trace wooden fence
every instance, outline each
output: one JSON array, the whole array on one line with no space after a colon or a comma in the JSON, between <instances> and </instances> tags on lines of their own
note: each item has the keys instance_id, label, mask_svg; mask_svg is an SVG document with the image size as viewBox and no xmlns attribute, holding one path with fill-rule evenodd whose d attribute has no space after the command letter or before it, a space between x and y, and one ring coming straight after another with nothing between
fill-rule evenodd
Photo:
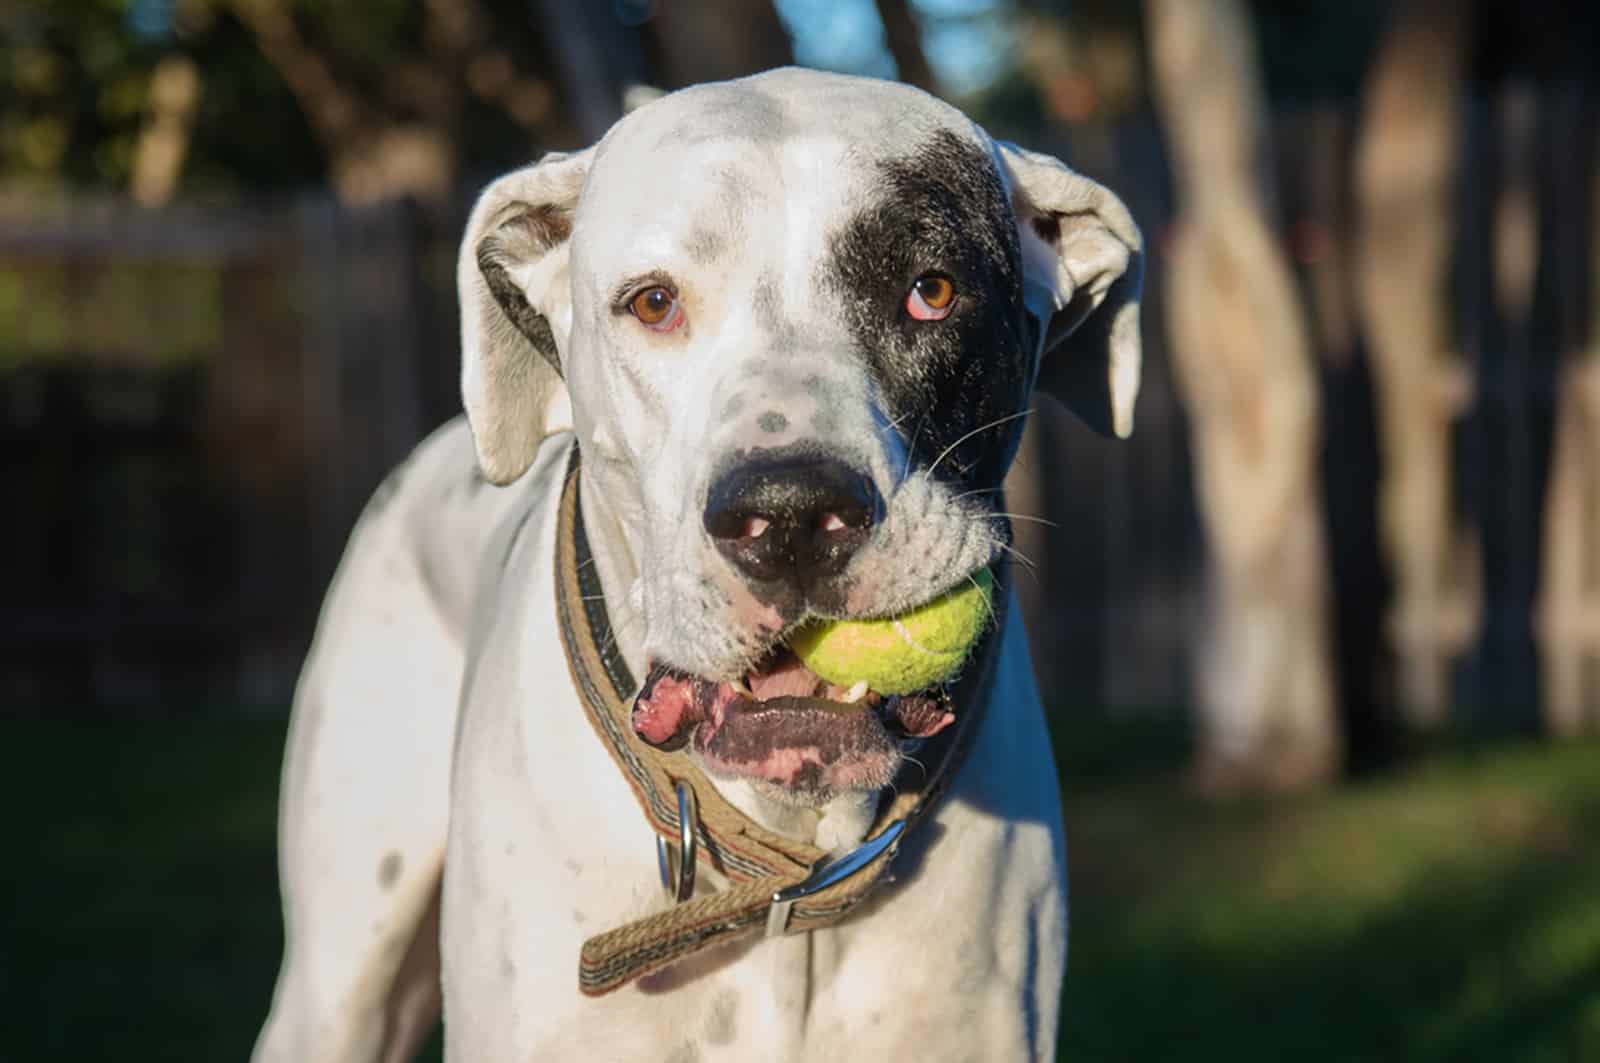
<instances>
[{"instance_id":1,"label":"wooden fence","mask_svg":"<svg viewBox=\"0 0 1600 1063\"><path fill-rule=\"evenodd\" d=\"M453 260L463 210L440 219L403 205L354 211L317 197L247 208L140 211L127 206L70 204L51 216L0 219L0 465L13 519L0 523L1 714L190 711L212 705L283 709L343 538L381 474L429 429L459 409ZM1161 249L1173 216L1159 135L1147 120L1053 145L1126 198L1147 234L1146 375L1132 441L1108 444L1063 417L1041 417L1025 460L1040 463L1047 492L1037 508L1059 526L1047 534L1018 530L1036 559L1034 655L1052 705L1172 715L1189 702L1191 633L1203 622L1204 546L1195 508L1184 419L1171 379L1162 320ZM1472 164L1463 167L1461 285L1455 318L1480 388L1459 429L1457 498L1465 519L1481 530L1486 621L1480 642L1456 666L1456 700L1525 727L1539 699L1532 621L1556 362L1587 315L1588 224L1563 226L1559 197L1543 196L1537 297L1530 317L1511 321L1483 296L1482 278L1492 255L1485 221L1504 174L1490 108L1481 100L1470 110ZM1358 327L1320 321L1325 480L1342 705L1358 746L1393 714L1383 633L1387 588L1376 535L1377 450L1370 377ZM1280 122L1280 187L1285 239L1342 239L1349 152L1321 150L1303 115ZM1319 308L1315 255L1299 254L1308 303ZM1553 143L1539 159L1539 181L1565 174Z\"/></svg>"},{"instance_id":2,"label":"wooden fence","mask_svg":"<svg viewBox=\"0 0 1600 1063\"><path fill-rule=\"evenodd\" d=\"M13 518L0 524L0 629L0 713L90 714L131 710L191 712L208 705L285 706L322 592L349 528L372 486L430 425L447 416L446 383L455 373L453 296L430 278L430 223L404 205L354 212L315 198L271 207L142 211L123 205L71 204L55 213L0 222L0 334L0 467Z\"/></svg>"}]
</instances>

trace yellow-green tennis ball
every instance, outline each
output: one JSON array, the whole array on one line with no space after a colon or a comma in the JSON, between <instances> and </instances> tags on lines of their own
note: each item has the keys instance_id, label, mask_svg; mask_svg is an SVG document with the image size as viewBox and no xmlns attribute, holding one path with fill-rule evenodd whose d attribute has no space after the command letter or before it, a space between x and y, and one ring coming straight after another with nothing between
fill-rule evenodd
<instances>
[{"instance_id":1,"label":"yellow-green tennis ball","mask_svg":"<svg viewBox=\"0 0 1600 1063\"><path fill-rule=\"evenodd\" d=\"M872 691L886 695L914 693L951 677L960 667L991 619L992 577L986 568L954 590L896 618L864 621L825 621L806 626L789 639L790 648L810 670L828 682L848 687L863 679Z\"/></svg>"}]
</instances>

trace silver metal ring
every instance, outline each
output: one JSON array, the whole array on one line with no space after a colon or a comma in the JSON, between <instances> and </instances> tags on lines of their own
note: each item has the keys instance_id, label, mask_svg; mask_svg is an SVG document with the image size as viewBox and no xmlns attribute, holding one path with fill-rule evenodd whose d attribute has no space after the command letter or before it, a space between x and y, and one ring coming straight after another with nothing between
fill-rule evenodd
<instances>
[{"instance_id":1,"label":"silver metal ring","mask_svg":"<svg viewBox=\"0 0 1600 1063\"><path fill-rule=\"evenodd\" d=\"M658 833L655 837L658 869L661 884L669 899L680 903L689 899L693 892L695 882L697 844L695 830L697 815L697 805L694 791L686 782L681 780L676 783L679 825L679 842L676 848Z\"/></svg>"},{"instance_id":2,"label":"silver metal ring","mask_svg":"<svg viewBox=\"0 0 1600 1063\"><path fill-rule=\"evenodd\" d=\"M693 892L696 873L696 843L695 826L697 815L697 807L694 792L687 782L680 780L676 782L680 837L678 858L676 900L680 903L689 899Z\"/></svg>"},{"instance_id":3,"label":"silver metal ring","mask_svg":"<svg viewBox=\"0 0 1600 1063\"><path fill-rule=\"evenodd\" d=\"M671 846L660 834L655 834L655 842L659 876L661 885L670 900L674 898L674 879Z\"/></svg>"}]
</instances>

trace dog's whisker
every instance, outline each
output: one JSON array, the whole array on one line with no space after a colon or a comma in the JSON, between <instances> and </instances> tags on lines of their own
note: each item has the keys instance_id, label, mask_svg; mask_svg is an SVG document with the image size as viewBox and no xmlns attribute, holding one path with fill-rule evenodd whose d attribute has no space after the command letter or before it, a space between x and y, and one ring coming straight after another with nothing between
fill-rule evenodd
<instances>
[{"instance_id":1,"label":"dog's whisker","mask_svg":"<svg viewBox=\"0 0 1600 1063\"><path fill-rule=\"evenodd\" d=\"M998 543L998 546L1015 560L1022 564L1031 572L1037 573L1037 564L1030 558L1010 544Z\"/></svg>"},{"instance_id":2,"label":"dog's whisker","mask_svg":"<svg viewBox=\"0 0 1600 1063\"><path fill-rule=\"evenodd\" d=\"M1036 564L1008 545L1001 544L1001 548L1011 555L1022 567L1036 587L1043 587L1043 582L1039 575Z\"/></svg>"},{"instance_id":3,"label":"dog's whisker","mask_svg":"<svg viewBox=\"0 0 1600 1063\"><path fill-rule=\"evenodd\" d=\"M969 573L966 578L973 587L980 592L980 597L983 602L989 624L997 623L997 617L990 596L983 594L983 589L974 576Z\"/></svg>"},{"instance_id":4,"label":"dog's whisker","mask_svg":"<svg viewBox=\"0 0 1600 1063\"><path fill-rule=\"evenodd\" d=\"M923 427L926 423L928 411L924 410L922 416L919 420L917 427L907 445L905 461L901 474L901 480L905 479L909 472L917 440Z\"/></svg>"},{"instance_id":5,"label":"dog's whisker","mask_svg":"<svg viewBox=\"0 0 1600 1063\"><path fill-rule=\"evenodd\" d=\"M644 620L643 612L635 612L620 605L613 610L614 620L606 634L601 647L603 653L619 645L618 639L620 634L627 632L631 626Z\"/></svg>"},{"instance_id":6,"label":"dog's whisker","mask_svg":"<svg viewBox=\"0 0 1600 1063\"><path fill-rule=\"evenodd\" d=\"M929 467L929 474L933 473L947 456L952 453L963 443L981 433L1011 421L1025 418L1035 412L1034 407L1002 417L997 418L972 430L960 437L948 446Z\"/></svg>"},{"instance_id":7,"label":"dog's whisker","mask_svg":"<svg viewBox=\"0 0 1600 1063\"><path fill-rule=\"evenodd\" d=\"M1023 521L1040 524L1053 528L1061 528L1059 523L1045 518L1024 514L1005 512L993 512L976 515L982 518L989 519L1006 519Z\"/></svg>"},{"instance_id":8,"label":"dog's whisker","mask_svg":"<svg viewBox=\"0 0 1600 1063\"><path fill-rule=\"evenodd\" d=\"M911 413L909 411L887 423L887 427L891 430L895 430L905 421L910 417Z\"/></svg>"}]
</instances>

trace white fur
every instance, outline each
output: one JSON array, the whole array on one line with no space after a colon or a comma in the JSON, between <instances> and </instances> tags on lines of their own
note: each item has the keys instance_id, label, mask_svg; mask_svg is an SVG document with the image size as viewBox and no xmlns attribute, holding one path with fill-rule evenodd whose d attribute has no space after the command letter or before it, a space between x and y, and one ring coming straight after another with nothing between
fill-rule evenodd
<instances>
[{"instance_id":1,"label":"white fur","mask_svg":"<svg viewBox=\"0 0 1600 1063\"><path fill-rule=\"evenodd\" d=\"M734 392L797 423L815 413L802 376L825 378L840 435L871 471L907 536L893 552L869 542L854 564L867 574L850 596L850 612L881 613L993 560L1000 546L983 515L994 500L967 501L905 463L905 444L857 362L842 356L845 326L814 282L826 235L866 193L871 152L949 128L1001 155L978 128L933 98L897 85L782 70L750 81L683 91L633 112L592 151L513 173L486 191L463 246L464 384L473 431L458 420L424 443L357 528L328 600L296 699L285 766L281 842L287 945L272 1010L256 1051L258 1061L401 1059L430 1020L439 977L451 1060L1052 1059L1066 932L1064 856L1055 776L1016 604L1010 601L994 696L974 747L945 801L904 847L882 896L839 928L708 953L597 1001L577 993L577 953L584 938L664 906L649 828L579 705L553 620L553 512L574 434L584 453L584 516L623 655L638 677L653 658L712 675L734 674L761 643L763 609L706 541L699 515L716 458L749 443L747 420L722 413ZM475 268L475 246L518 203L558 202L573 213L572 241L511 265L531 304L549 319L560 349L561 377L500 317ZM840 849L860 840L877 795L844 794L820 810L799 809L745 783L721 782L725 795L767 825ZM689 329L660 336L610 309L617 277L664 268L681 282ZM751 85L784 103L783 123L763 142L717 134ZM764 357L776 341L753 308L760 280L771 277L793 331L784 361ZM1029 275L1059 309L1071 302L1073 275L1095 275L1097 301L1116 276L1078 264ZM442 878L442 962L426 913ZM764 203L759 231L732 204L742 195ZM473 468L474 451L488 476L512 486L488 488Z\"/></svg>"}]
</instances>

